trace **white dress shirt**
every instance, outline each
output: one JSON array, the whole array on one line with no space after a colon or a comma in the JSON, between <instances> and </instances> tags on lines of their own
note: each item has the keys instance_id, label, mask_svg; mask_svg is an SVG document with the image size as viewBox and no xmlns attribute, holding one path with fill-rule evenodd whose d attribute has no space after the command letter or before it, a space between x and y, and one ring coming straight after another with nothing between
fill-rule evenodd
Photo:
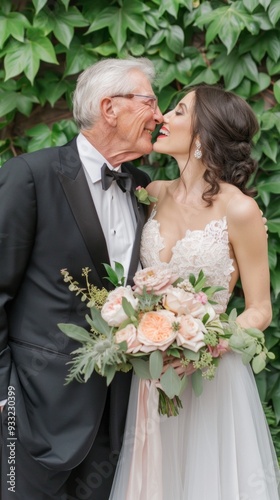
<instances>
[{"instance_id":1,"label":"white dress shirt","mask_svg":"<svg viewBox=\"0 0 280 500\"><path fill-rule=\"evenodd\" d=\"M84 136L80 133L77 138L77 146L79 154L85 173L94 203L102 228L106 242L111 266L114 267L114 262L118 262L122 264L124 268L124 273L127 277L129 268L135 236L136 224L136 220L129 191L124 193L119 187L114 180L108 190L103 190L101 182L101 168L105 162L111 170L113 166L96 150ZM120 170L119 166L115 170ZM106 274L104 267L104 277ZM94 232L94 223L92 229Z\"/></svg>"}]
</instances>

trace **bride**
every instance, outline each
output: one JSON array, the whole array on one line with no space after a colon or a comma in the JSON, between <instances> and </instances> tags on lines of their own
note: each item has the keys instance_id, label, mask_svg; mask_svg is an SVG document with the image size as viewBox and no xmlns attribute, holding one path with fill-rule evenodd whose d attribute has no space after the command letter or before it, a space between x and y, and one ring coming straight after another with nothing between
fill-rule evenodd
<instances>
[{"instance_id":1,"label":"bride","mask_svg":"<svg viewBox=\"0 0 280 500\"><path fill-rule=\"evenodd\" d=\"M154 147L155 152L171 155L178 162L180 177L173 181L156 181L149 184L148 193L158 199L142 232L141 259L144 267L167 262L178 276L187 277L190 273L197 274L202 268L209 284L225 287L216 296L218 313L224 311L236 283L240 277L246 306L237 319L242 327L254 327L263 330L271 323L270 291L266 233L258 206L252 197L252 191L246 187L250 174L256 169L256 162L251 156L252 138L258 130L257 118L243 99L218 87L202 85L195 88L186 94L173 110L166 114ZM135 376L132 385L123 447L111 495L109 500L279 500L279 472L275 453L251 368L243 364L240 355L231 352L224 354L213 381L204 380L203 393L197 397L189 383L182 397L183 407L177 417L159 417L155 406L151 416L146 413L140 402L139 382ZM136 447L140 439L142 443L140 457Z\"/></svg>"}]
</instances>

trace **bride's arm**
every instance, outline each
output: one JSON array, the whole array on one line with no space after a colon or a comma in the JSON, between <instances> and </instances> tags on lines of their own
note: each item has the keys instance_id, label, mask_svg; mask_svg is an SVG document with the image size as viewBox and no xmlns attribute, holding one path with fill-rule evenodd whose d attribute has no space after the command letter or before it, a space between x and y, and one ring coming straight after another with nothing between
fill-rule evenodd
<instances>
[{"instance_id":1,"label":"bride's arm","mask_svg":"<svg viewBox=\"0 0 280 500\"><path fill-rule=\"evenodd\" d=\"M229 237L238 267L243 291L245 299L245 309L238 317L238 321L240 325L246 328L253 327L263 330L269 326L272 316L272 312L270 294L270 285L266 231L259 208L254 200L244 195L240 194L233 197L228 206L227 214Z\"/></svg>"}]
</instances>

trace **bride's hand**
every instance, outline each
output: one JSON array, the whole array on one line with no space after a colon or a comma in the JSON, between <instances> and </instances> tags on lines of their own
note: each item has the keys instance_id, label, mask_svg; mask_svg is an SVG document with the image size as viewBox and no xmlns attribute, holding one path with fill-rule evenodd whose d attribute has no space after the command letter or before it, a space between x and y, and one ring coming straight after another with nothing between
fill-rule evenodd
<instances>
[{"instance_id":1,"label":"bride's hand","mask_svg":"<svg viewBox=\"0 0 280 500\"><path fill-rule=\"evenodd\" d=\"M179 376L187 375L191 375L195 370L192 363L189 363L187 366L183 364L181 359L179 358L175 358L171 356L163 355L164 364L162 373L165 373L170 366L173 367L176 372Z\"/></svg>"}]
</instances>

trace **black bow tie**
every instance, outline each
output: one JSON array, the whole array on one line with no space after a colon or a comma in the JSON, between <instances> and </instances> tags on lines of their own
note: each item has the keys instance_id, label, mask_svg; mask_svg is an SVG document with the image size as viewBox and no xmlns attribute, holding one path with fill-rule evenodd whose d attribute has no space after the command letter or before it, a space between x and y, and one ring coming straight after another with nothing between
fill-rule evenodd
<instances>
[{"instance_id":1,"label":"black bow tie","mask_svg":"<svg viewBox=\"0 0 280 500\"><path fill-rule=\"evenodd\" d=\"M114 179L123 192L127 191L131 191L132 187L132 178L130 174L126 173L118 172L113 169L113 170L109 169L109 168L106 163L104 163L101 169L101 173L102 187L106 191L111 185Z\"/></svg>"}]
</instances>

